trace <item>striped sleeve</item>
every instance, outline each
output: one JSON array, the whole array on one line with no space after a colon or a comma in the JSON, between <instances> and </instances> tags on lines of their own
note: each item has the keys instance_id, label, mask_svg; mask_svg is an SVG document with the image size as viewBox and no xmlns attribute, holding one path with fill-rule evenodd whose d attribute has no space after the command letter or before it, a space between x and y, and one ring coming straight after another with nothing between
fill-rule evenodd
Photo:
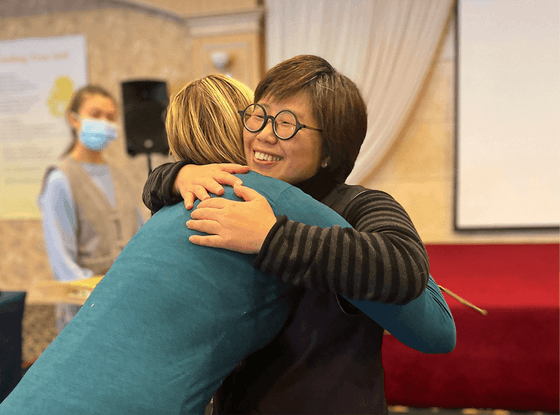
<instances>
[{"instance_id":1,"label":"striped sleeve","mask_svg":"<svg viewBox=\"0 0 560 415\"><path fill-rule=\"evenodd\" d=\"M425 248L413 224L406 212L390 195L379 191L367 190L351 201L343 216L354 228L342 228L338 226L322 228L296 222L280 217L268 236L254 263L255 267L276 276L286 282L312 289L342 293L352 299L381 301L389 303L404 304L419 296L425 289L429 275L429 262Z\"/></svg>"}]
</instances>

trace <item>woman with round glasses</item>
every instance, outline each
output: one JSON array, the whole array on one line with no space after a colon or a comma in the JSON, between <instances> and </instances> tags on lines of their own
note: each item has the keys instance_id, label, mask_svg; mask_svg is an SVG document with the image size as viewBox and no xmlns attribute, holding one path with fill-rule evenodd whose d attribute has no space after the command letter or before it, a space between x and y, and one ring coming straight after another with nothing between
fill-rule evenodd
<instances>
[{"instance_id":1,"label":"woman with round glasses","mask_svg":"<svg viewBox=\"0 0 560 415\"><path fill-rule=\"evenodd\" d=\"M352 169L367 130L366 106L355 84L317 56L299 56L283 62L270 70L256 88L254 106L245 111L243 139L246 161L251 170L293 184L340 213L354 228L320 228L272 216L241 191L235 192L247 202L234 207L222 198L208 198L208 192L222 194L222 184L236 184L240 179L228 173L247 171L243 166L219 165L197 166L184 163L162 166L151 175L144 189L144 201L153 212L164 204L181 200L180 192L188 209L192 207L195 197L202 200L187 223L188 228L208 234L194 235L189 240L196 244L258 254L253 266L295 286L289 318L281 333L269 345L248 357L222 385L214 397L214 410L218 413L386 413L381 356L383 328L353 308L338 294L344 294L347 298L405 304L418 297L424 290L429 279L429 262L424 246L409 217L400 205L386 193L343 184Z\"/></svg>"}]
</instances>

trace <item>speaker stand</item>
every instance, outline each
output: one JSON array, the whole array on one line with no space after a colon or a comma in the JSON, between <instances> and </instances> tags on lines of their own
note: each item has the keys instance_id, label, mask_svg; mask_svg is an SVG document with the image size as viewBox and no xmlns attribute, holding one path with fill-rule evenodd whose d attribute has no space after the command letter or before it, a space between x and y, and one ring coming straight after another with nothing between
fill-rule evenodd
<instances>
[{"instance_id":1,"label":"speaker stand","mask_svg":"<svg viewBox=\"0 0 560 415\"><path fill-rule=\"evenodd\" d=\"M151 153L146 153L147 157L148 167L148 174L151 174L152 170L152 164L151 157Z\"/></svg>"}]
</instances>

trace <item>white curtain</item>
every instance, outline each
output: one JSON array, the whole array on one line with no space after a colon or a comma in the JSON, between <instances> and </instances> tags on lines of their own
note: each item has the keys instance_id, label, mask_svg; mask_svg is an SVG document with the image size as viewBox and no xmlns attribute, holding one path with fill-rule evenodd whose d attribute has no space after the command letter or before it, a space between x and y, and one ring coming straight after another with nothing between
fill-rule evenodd
<instances>
[{"instance_id":1,"label":"white curtain","mask_svg":"<svg viewBox=\"0 0 560 415\"><path fill-rule=\"evenodd\" d=\"M266 35L267 69L284 60L300 54L311 54L321 56L358 85L368 106L368 132L355 166L347 182L358 185L367 176L383 158L402 129L411 111L420 90L426 79L445 31L456 0L266 0Z\"/></svg>"}]
</instances>

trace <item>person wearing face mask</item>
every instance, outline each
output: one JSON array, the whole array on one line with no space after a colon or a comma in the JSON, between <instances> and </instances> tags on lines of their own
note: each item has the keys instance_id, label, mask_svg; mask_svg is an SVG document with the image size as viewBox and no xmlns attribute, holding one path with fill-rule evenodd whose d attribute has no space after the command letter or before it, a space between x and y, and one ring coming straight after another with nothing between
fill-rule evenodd
<instances>
[{"instance_id":1,"label":"person wearing face mask","mask_svg":"<svg viewBox=\"0 0 560 415\"><path fill-rule=\"evenodd\" d=\"M109 92L97 85L88 85L75 92L66 111L66 118L72 132L72 141L58 163L47 168L38 202L42 215L42 222L48 256L56 280L66 281L89 278L105 274L124 246L144 222L134 201L130 186L114 166L109 167L104 157L104 149L118 136L116 123L118 111L116 101ZM56 326L59 332L79 310L79 306L59 303L56 308Z\"/></svg>"}]
</instances>

